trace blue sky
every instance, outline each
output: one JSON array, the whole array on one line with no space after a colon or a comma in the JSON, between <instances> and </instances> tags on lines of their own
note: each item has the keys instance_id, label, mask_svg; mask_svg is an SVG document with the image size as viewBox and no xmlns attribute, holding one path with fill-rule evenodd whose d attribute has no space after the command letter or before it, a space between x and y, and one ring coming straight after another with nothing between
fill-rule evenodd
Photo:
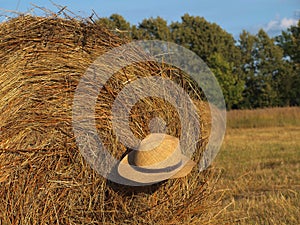
<instances>
[{"instance_id":1,"label":"blue sky","mask_svg":"<svg viewBox=\"0 0 300 225\"><path fill-rule=\"evenodd\" d=\"M121 15L132 24L137 24L145 18L160 16L169 22L174 21L180 21L180 17L186 13L203 17L210 22L214 22L236 37L238 37L239 33L244 29L254 33L260 28L264 28L270 35L278 34L280 30L285 29L291 25L295 25L300 16L300 0L150 0L146 1L138 0L87 0L83 1L59 0L54 0L55 3L63 6L67 6L69 10L84 17L90 16L93 9L101 17L107 17L113 13L117 13ZM57 11L53 5L49 0L0 0L0 9L17 10L22 12L26 12L33 8L31 3Z\"/></svg>"}]
</instances>

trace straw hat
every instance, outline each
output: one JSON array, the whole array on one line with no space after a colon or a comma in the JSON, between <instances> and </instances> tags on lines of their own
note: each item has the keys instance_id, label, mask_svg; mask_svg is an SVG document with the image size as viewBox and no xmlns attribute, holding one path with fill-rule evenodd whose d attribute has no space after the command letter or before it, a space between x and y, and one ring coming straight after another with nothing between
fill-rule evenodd
<instances>
[{"instance_id":1,"label":"straw hat","mask_svg":"<svg viewBox=\"0 0 300 225\"><path fill-rule=\"evenodd\" d=\"M145 138L141 142L138 150L134 150L125 156L121 161L118 166L118 172L120 176L127 179L135 182L149 184L154 183L168 179L183 177L190 173L195 164L192 160L185 156L181 153L180 146L178 138L169 135L157 133L152 133Z\"/></svg>"}]
</instances>

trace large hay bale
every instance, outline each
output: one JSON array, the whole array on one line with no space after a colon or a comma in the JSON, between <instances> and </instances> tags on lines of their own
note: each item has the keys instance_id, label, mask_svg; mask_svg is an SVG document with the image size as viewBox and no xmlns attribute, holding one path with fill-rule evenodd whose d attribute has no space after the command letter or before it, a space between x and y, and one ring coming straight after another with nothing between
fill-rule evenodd
<instances>
[{"instance_id":1,"label":"large hay bale","mask_svg":"<svg viewBox=\"0 0 300 225\"><path fill-rule=\"evenodd\" d=\"M91 169L78 150L72 130L72 104L74 92L81 77L92 62L103 53L126 42L98 25L82 21L52 17L21 16L0 25L0 175L0 224L205 224L210 222L213 215L210 211L213 205L208 198L211 190L208 184L210 179L209 171L201 174L194 170L188 177L171 180L144 188L134 189L110 182ZM130 75L132 79L142 76L161 74L161 65L149 62L128 67L111 78L101 92L96 109L97 115L97 127L101 136L109 150L116 158L120 158L127 149L117 141L112 131L110 118L111 114L110 108L114 99L122 88L122 84ZM132 129L140 139L149 132L148 123L153 116L159 115L169 122L168 133L179 137L178 117L170 105L159 99L149 99L139 102L139 106L133 109ZM204 119L210 113L200 109L202 132L198 151L193 160L197 160L207 140L209 121ZM203 108L205 104L198 101L199 109Z\"/></svg>"}]
</instances>

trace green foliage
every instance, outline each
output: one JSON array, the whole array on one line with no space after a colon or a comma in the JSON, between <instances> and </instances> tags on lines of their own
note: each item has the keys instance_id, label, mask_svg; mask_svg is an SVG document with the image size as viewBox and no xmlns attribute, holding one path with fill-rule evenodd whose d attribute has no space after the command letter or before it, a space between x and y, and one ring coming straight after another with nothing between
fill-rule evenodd
<instances>
[{"instance_id":1,"label":"green foliage","mask_svg":"<svg viewBox=\"0 0 300 225\"><path fill-rule=\"evenodd\" d=\"M233 70L234 64L227 61L224 58L220 53L216 53L211 56L209 60L211 65L210 68L218 80L222 90L225 100L227 104L227 108L231 109L232 107L236 106L241 102L242 98L242 93L244 89L244 81L240 79L237 75L232 72Z\"/></svg>"},{"instance_id":2,"label":"green foliage","mask_svg":"<svg viewBox=\"0 0 300 225\"><path fill-rule=\"evenodd\" d=\"M286 95L289 96L288 101L289 105L300 105L300 21L299 19L297 26L290 27L287 31L283 31L282 34L276 37L277 45L283 49L284 55L286 59L286 62L289 66L289 71L288 69L289 76L284 85L287 88Z\"/></svg>"},{"instance_id":3,"label":"green foliage","mask_svg":"<svg viewBox=\"0 0 300 225\"><path fill-rule=\"evenodd\" d=\"M300 106L300 20L297 26L290 27L287 31L283 31L278 37L270 38L266 32L261 30L255 35L243 30L237 43L232 36L215 23L211 23L207 21L202 17L186 14L182 16L181 21L173 22L168 25L167 21L160 17L144 19L140 24L131 26L121 15L114 14L107 18L100 18L97 22L104 25L121 37L128 38L134 40L159 40L170 41L183 46L196 53L209 67L215 75L222 89L226 103L227 109L250 108L258 108L280 106ZM190 67L193 68L193 62L190 62Z\"/></svg>"},{"instance_id":4,"label":"green foliage","mask_svg":"<svg viewBox=\"0 0 300 225\"><path fill-rule=\"evenodd\" d=\"M186 14L181 18L183 22L175 22L170 25L172 36L174 42L187 48L194 52L199 56L207 63L211 54L218 53L222 54L228 61L232 61L236 52L235 49L235 42L233 37L216 24L207 22L203 17L196 16L196 17Z\"/></svg>"},{"instance_id":5,"label":"green foliage","mask_svg":"<svg viewBox=\"0 0 300 225\"><path fill-rule=\"evenodd\" d=\"M246 86L243 95L244 99L242 107L247 108L258 108L280 106L285 106L289 105L289 92L287 88L291 85L291 79L292 75L290 65L291 64L284 60L284 54L283 49L276 45L274 39L270 38L264 30L260 30L257 35L252 35L244 31L240 36L239 46L242 53L242 63L245 82Z\"/></svg>"},{"instance_id":6,"label":"green foliage","mask_svg":"<svg viewBox=\"0 0 300 225\"><path fill-rule=\"evenodd\" d=\"M130 23L125 20L121 15L116 14L112 14L109 18L101 18L96 22L106 27L117 34L119 36L125 38L123 37L129 38L130 36L131 27Z\"/></svg>"},{"instance_id":7,"label":"green foliage","mask_svg":"<svg viewBox=\"0 0 300 225\"><path fill-rule=\"evenodd\" d=\"M166 21L162 18L161 17L157 17L157 18L144 19L138 26L132 34L134 39L139 39L139 40L143 39L150 40L158 40L171 41L170 38L171 36L169 28Z\"/></svg>"},{"instance_id":8,"label":"green foliage","mask_svg":"<svg viewBox=\"0 0 300 225\"><path fill-rule=\"evenodd\" d=\"M287 31L283 31L282 34L275 38L278 44L284 51L284 53L285 57L289 57L292 61L298 64L297 66L299 66L300 60L300 21L299 19L297 26L294 26L290 27Z\"/></svg>"}]
</instances>

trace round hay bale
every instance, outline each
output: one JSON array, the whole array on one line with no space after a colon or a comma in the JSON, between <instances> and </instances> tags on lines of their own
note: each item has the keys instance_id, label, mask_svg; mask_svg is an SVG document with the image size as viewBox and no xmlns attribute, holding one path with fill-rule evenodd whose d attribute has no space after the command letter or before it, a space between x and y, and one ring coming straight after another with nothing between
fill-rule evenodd
<instances>
[{"instance_id":1,"label":"round hay bale","mask_svg":"<svg viewBox=\"0 0 300 225\"><path fill-rule=\"evenodd\" d=\"M139 188L127 187L113 183L96 173L85 161L77 147L72 129L72 107L74 92L82 76L93 61L100 55L126 42L99 25L77 20L52 17L21 16L0 24L0 192L0 223L7 224L205 224L212 221L213 215L211 210L215 203L209 199L211 189L209 183L211 177L210 172L198 173L196 170L184 178L170 180L150 186ZM128 79L136 79L140 77L156 75L167 76L170 70L166 67L162 69L162 65L151 62L129 66L111 77L99 94L96 110L97 129L105 145L114 157L120 159L127 149L116 138L112 130L111 117L111 107L114 100ZM168 122L167 133L179 137L178 116L171 105L160 99L149 98L141 101L132 109L131 128L137 137L144 138L149 132L148 122L157 115ZM199 147L193 159L197 162L207 141L209 129L209 113L204 102L195 99L201 119L202 135L199 139Z\"/></svg>"}]
</instances>

